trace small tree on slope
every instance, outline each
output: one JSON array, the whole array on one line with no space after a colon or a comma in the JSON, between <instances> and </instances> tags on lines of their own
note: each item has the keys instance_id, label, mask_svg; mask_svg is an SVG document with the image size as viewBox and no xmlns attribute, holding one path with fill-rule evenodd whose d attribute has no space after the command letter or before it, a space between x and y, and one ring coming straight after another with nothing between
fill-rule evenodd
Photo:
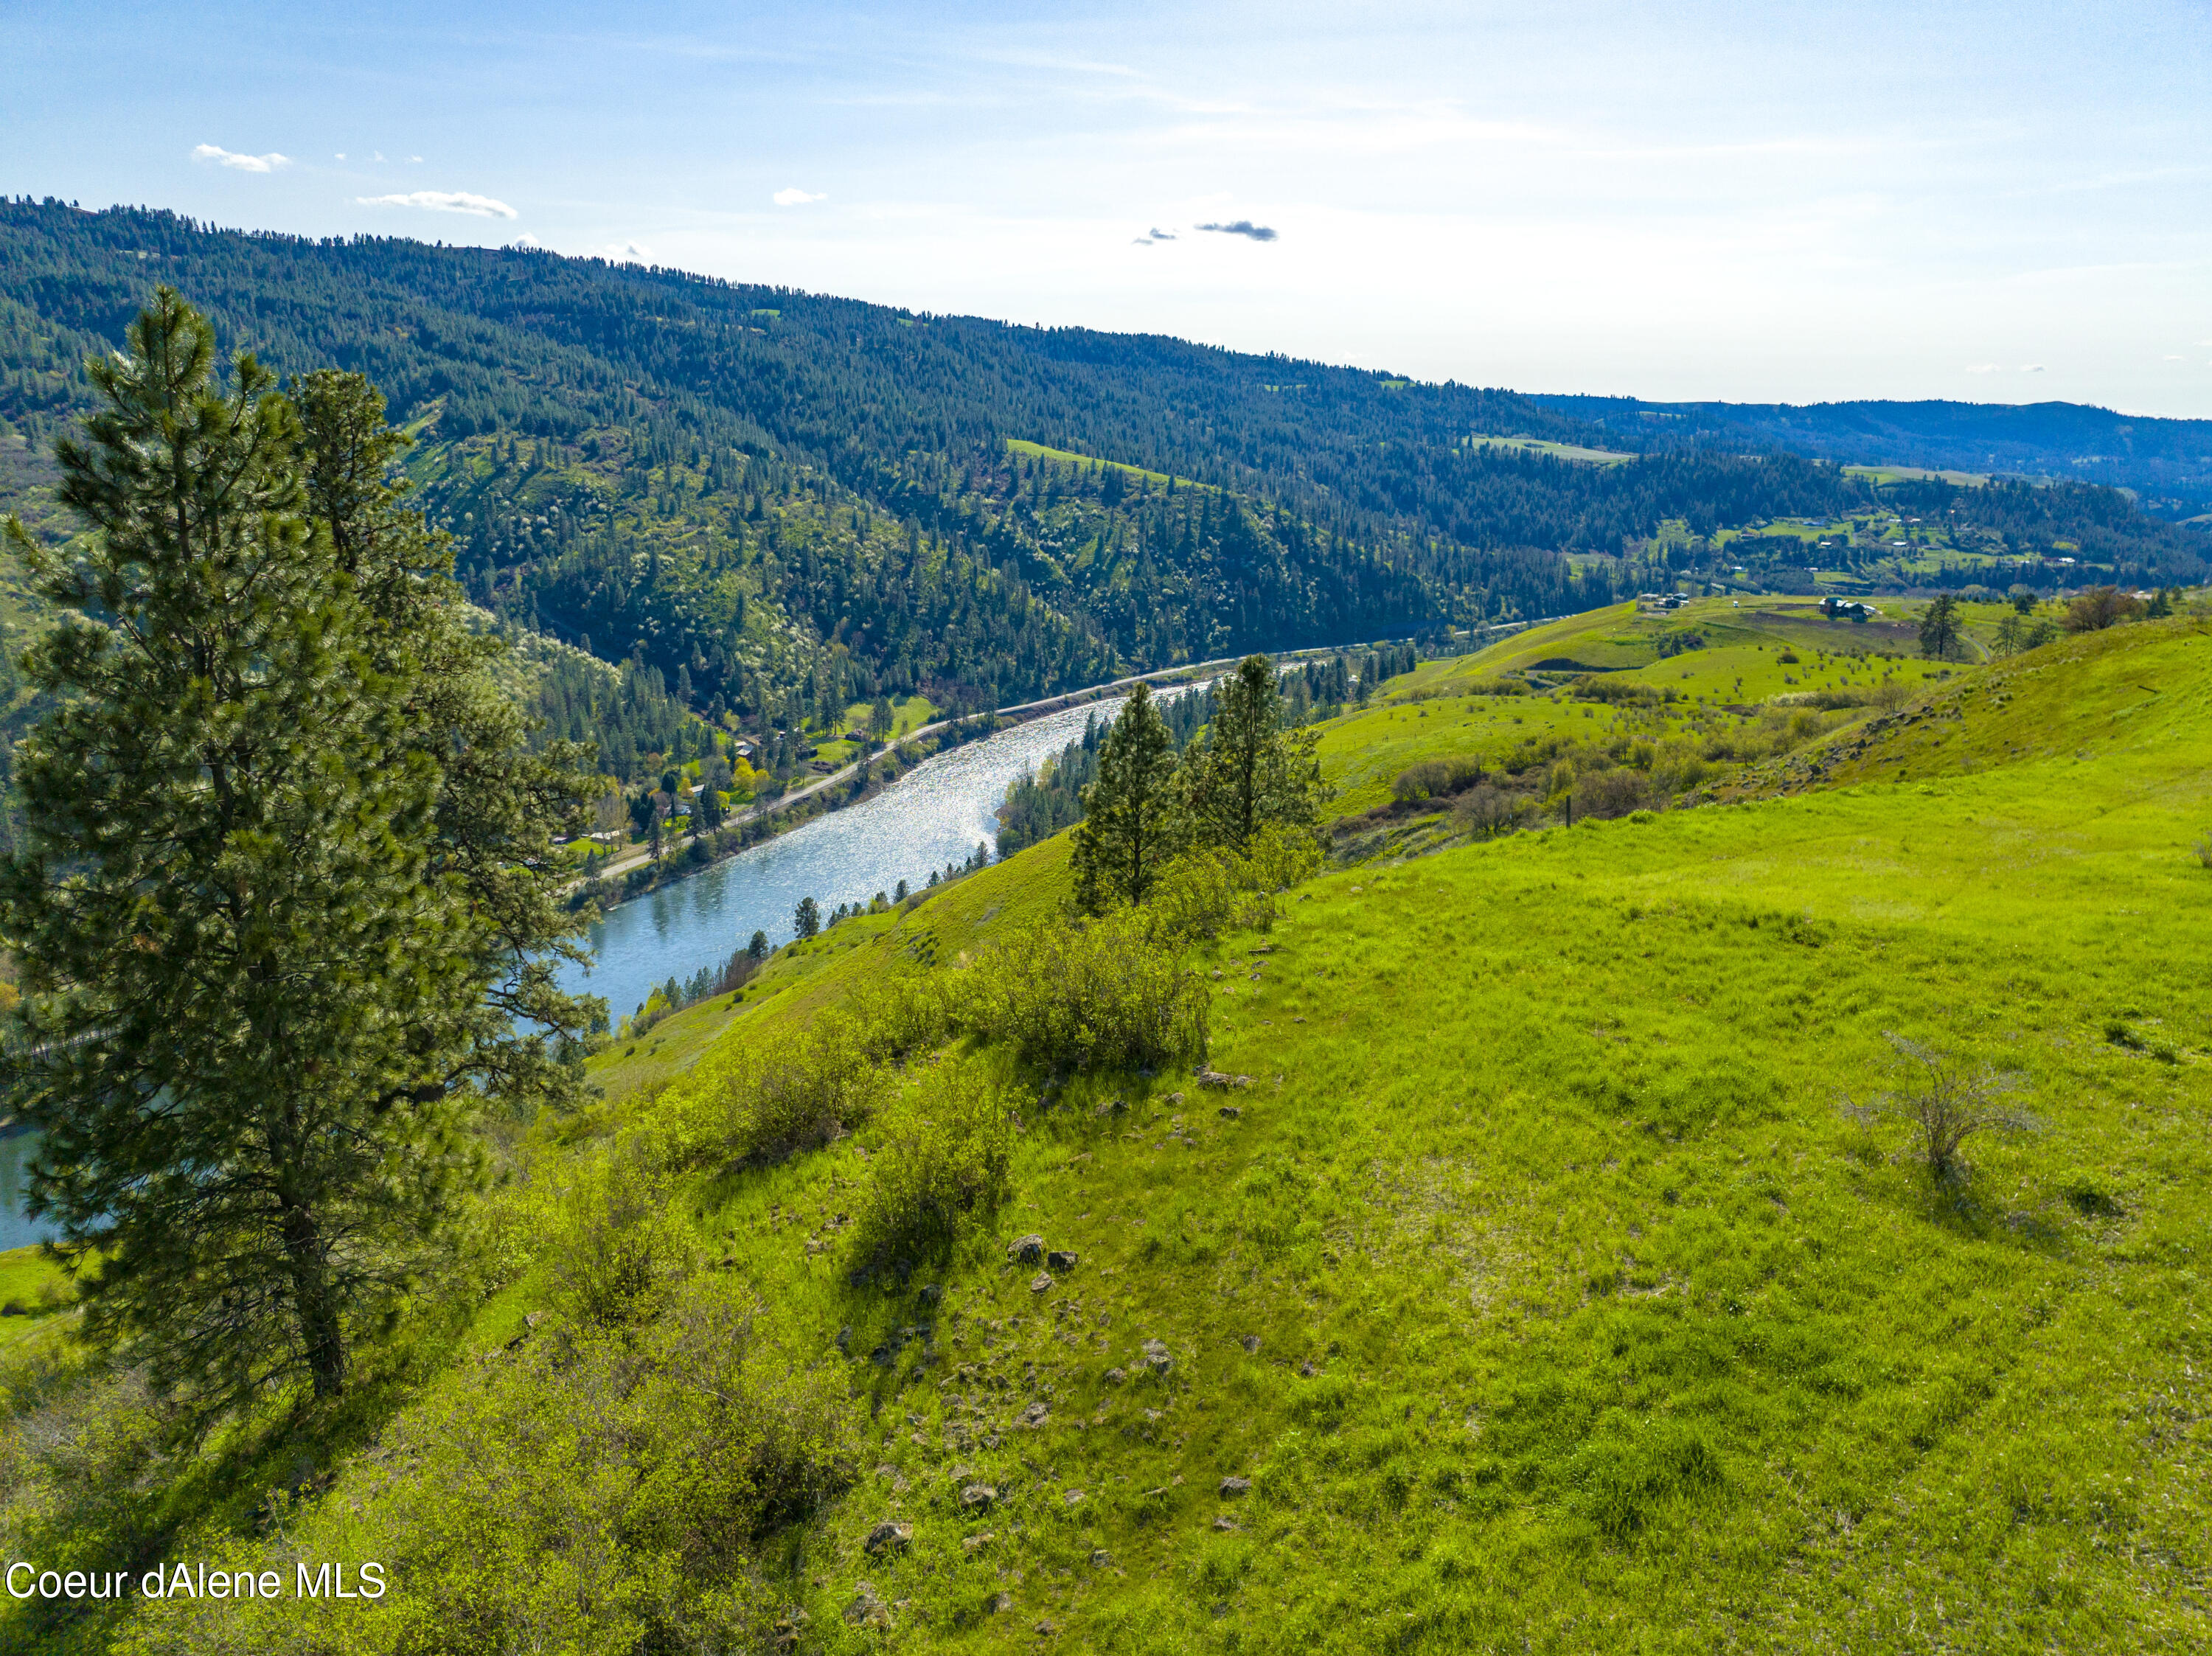
<instances>
[{"instance_id":1,"label":"small tree on slope","mask_svg":"<svg viewBox=\"0 0 2212 1656\"><path fill-rule=\"evenodd\" d=\"M1282 701L1273 662L1255 654L1215 686L1213 715L1203 740L1185 753L1179 783L1194 842L1241 850L1266 825L1311 828L1328 794L1314 751L1314 731L1285 732L1282 725Z\"/></svg>"},{"instance_id":2,"label":"small tree on slope","mask_svg":"<svg viewBox=\"0 0 2212 1656\"><path fill-rule=\"evenodd\" d=\"M1146 684L1139 682L1100 744L1097 779L1083 790L1084 819L1074 830L1073 852L1077 904L1084 912L1097 914L1123 903L1143 902L1160 867L1176 848L1180 807L1174 788L1177 759L1175 743Z\"/></svg>"}]
</instances>

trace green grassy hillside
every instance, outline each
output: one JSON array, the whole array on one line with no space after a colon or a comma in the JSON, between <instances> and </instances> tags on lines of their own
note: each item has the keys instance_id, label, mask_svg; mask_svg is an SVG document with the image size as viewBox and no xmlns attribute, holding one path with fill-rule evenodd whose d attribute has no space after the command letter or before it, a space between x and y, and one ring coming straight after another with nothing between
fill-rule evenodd
<instances>
[{"instance_id":1,"label":"green grassy hillside","mask_svg":"<svg viewBox=\"0 0 2212 1656\"><path fill-rule=\"evenodd\" d=\"M1634 715L1689 721L1735 699L1891 679L1907 693L1738 776L1740 798L1331 870L1288 895L1269 934L1231 933L1201 952L1215 1068L1253 1081L1224 1094L1169 1072L1024 1081L1006 1198L935 1264L856 1281L852 1220L891 1143L876 1124L813 1150L710 1168L665 1192L699 1279L754 1296L775 1374L842 1409L852 1484L768 1533L732 1588L764 1646L790 1650L2191 1651L2212 1641L2204 1277L2212 1236L2212 1029L2197 965L2212 948L2212 877L2193 848L2212 821L2203 755L2212 633L2196 621L2132 626L1928 683L1919 664L1850 655L1800 617L1588 617L1488 658L1432 664L1322 739L1350 811L1407 759L1622 709L1455 689L1603 646L1618 673L1679 695ZM457 1338L460 1353L273 1538L240 1518L229 1556L432 1556L439 1526L483 1549L487 1603L528 1571L545 1649L636 1648L584 1611L607 1554L647 1538L583 1527L608 1480L665 1478L641 1415L615 1447L552 1416L487 1413L574 1266L539 1251ZM659 1131L837 1011L885 1005L918 974L956 974L1066 891L1064 838L779 956L740 998L692 1010L595 1063L608 1101L527 1162L549 1190L616 1135ZM1854 1113L1893 1077L1890 1033L2014 1072L2035 1131L1968 1140L1969 1181L1939 1189L1896 1123ZM410 1608L404 1567L396 1610L159 1605L137 1614L131 1649L506 1649ZM413 1472L473 1432L492 1472L531 1443L576 1458L528 1553L511 1553L527 1482L432 1490ZM1007 1250L1029 1234L1078 1257L1041 1275ZM1709 628L1705 650L1660 658L1655 633ZM673 1313L635 1336L634 1363L681 1332Z\"/></svg>"}]
</instances>

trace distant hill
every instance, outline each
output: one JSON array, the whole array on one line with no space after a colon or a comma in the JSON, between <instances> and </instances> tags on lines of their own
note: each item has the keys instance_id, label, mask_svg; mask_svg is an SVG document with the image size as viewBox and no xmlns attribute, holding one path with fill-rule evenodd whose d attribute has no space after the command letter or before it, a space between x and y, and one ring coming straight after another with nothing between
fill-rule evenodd
<instances>
[{"instance_id":1,"label":"distant hill","mask_svg":"<svg viewBox=\"0 0 2212 1656\"><path fill-rule=\"evenodd\" d=\"M1654 403L1633 398L1535 394L1528 400L1607 432L1614 444L1640 448L1704 442L1735 447L1773 446L1847 464L1891 464L2083 481L2136 490L2146 508L2179 517L2203 512L2212 500L2212 421L2146 418L2063 402L2007 405L1939 401L1855 401L1806 405L1717 403Z\"/></svg>"},{"instance_id":2,"label":"distant hill","mask_svg":"<svg viewBox=\"0 0 2212 1656\"><path fill-rule=\"evenodd\" d=\"M451 247L394 239L319 240L216 229L162 211L0 201L0 442L25 446L0 471L0 510L24 509L49 537L70 528L42 492L40 458L90 399L82 361L112 348L157 282L173 284L213 318L227 348L250 347L285 373L333 365L368 374L420 440L409 464L433 520L451 532L470 596L504 620L656 671L686 707L760 731L826 731L854 702L918 694L952 711L1017 701L1178 662L1262 650L1433 636L1474 623L1572 612L1696 575L1804 585L1847 549L1857 582L1965 585L2063 555L2065 581L2196 579L2207 542L2091 485L2041 491L2032 506L1985 489L1912 504L1753 432L1695 444L1577 416L1522 395L1145 336L1016 326L530 250ZM1785 519L1850 522L1848 548L1774 536L1722 546L1728 531ZM1634 451L1622 464L1584 464L1591 447Z\"/></svg>"}]
</instances>

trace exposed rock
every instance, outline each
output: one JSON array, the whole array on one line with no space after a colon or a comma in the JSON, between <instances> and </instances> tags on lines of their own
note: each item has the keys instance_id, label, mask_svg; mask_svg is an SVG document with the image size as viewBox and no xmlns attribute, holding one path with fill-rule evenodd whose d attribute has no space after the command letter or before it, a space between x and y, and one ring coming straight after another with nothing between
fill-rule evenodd
<instances>
[{"instance_id":1,"label":"exposed rock","mask_svg":"<svg viewBox=\"0 0 2212 1656\"><path fill-rule=\"evenodd\" d=\"M864 1543L864 1550L872 1556L904 1551L911 1543L913 1532L912 1524L903 1521L886 1520L876 1525L869 1532Z\"/></svg>"},{"instance_id":2,"label":"exposed rock","mask_svg":"<svg viewBox=\"0 0 2212 1656\"><path fill-rule=\"evenodd\" d=\"M1047 1272L1041 1272L1030 1283L1030 1289L1034 1294L1042 1294L1050 1290L1054 1284L1053 1277Z\"/></svg>"},{"instance_id":3,"label":"exposed rock","mask_svg":"<svg viewBox=\"0 0 2212 1656\"><path fill-rule=\"evenodd\" d=\"M843 1617L849 1624L888 1629L892 1624L891 1611L883 1603L872 1583L863 1580L857 1584L855 1598L843 1612Z\"/></svg>"},{"instance_id":4,"label":"exposed rock","mask_svg":"<svg viewBox=\"0 0 2212 1656\"><path fill-rule=\"evenodd\" d=\"M997 1614L1011 1612L1015 1606L1012 1594L1001 1590L987 1601L986 1608L989 1613Z\"/></svg>"},{"instance_id":5,"label":"exposed rock","mask_svg":"<svg viewBox=\"0 0 2212 1656\"><path fill-rule=\"evenodd\" d=\"M1036 1624L1036 1632L1041 1635L1048 1636L1056 1635L1059 1630L1057 1623L1047 1618Z\"/></svg>"},{"instance_id":6,"label":"exposed rock","mask_svg":"<svg viewBox=\"0 0 2212 1656\"><path fill-rule=\"evenodd\" d=\"M1075 1253L1066 1250L1052 1250L1048 1253L1046 1262L1051 1271L1065 1273L1071 1272L1076 1269L1079 1258Z\"/></svg>"},{"instance_id":7,"label":"exposed rock","mask_svg":"<svg viewBox=\"0 0 2212 1656\"><path fill-rule=\"evenodd\" d=\"M1195 1078L1201 1088L1218 1089L1248 1089L1254 1083L1249 1075L1234 1075L1211 1070L1200 1070Z\"/></svg>"},{"instance_id":8,"label":"exposed rock","mask_svg":"<svg viewBox=\"0 0 2212 1656\"><path fill-rule=\"evenodd\" d=\"M1050 1410L1048 1404L1042 1401L1031 1403L1023 1411L1018 1422L1018 1427L1032 1429L1039 1429L1048 1421Z\"/></svg>"},{"instance_id":9,"label":"exposed rock","mask_svg":"<svg viewBox=\"0 0 2212 1656\"><path fill-rule=\"evenodd\" d=\"M944 1290L941 1285L933 1283L924 1285L920 1291L920 1297L924 1303L934 1305L941 1301Z\"/></svg>"},{"instance_id":10,"label":"exposed rock","mask_svg":"<svg viewBox=\"0 0 2212 1656\"><path fill-rule=\"evenodd\" d=\"M1232 1532L1239 1531L1240 1527L1231 1517L1224 1513L1217 1516L1213 1521L1212 1527L1216 1532Z\"/></svg>"},{"instance_id":11,"label":"exposed rock","mask_svg":"<svg viewBox=\"0 0 2212 1656\"><path fill-rule=\"evenodd\" d=\"M1127 1378L1126 1371L1120 1368L1116 1367L1107 1369L1102 1377L1105 1383L1117 1386L1122 1385Z\"/></svg>"},{"instance_id":12,"label":"exposed rock","mask_svg":"<svg viewBox=\"0 0 2212 1656\"><path fill-rule=\"evenodd\" d=\"M1243 1338L1240 1343L1248 1354L1256 1354L1260 1350L1261 1344L1261 1338L1255 1335L1248 1334Z\"/></svg>"},{"instance_id":13,"label":"exposed rock","mask_svg":"<svg viewBox=\"0 0 2212 1656\"><path fill-rule=\"evenodd\" d=\"M972 1554L995 1540L995 1532L984 1532L963 1538L962 1542L963 1551Z\"/></svg>"},{"instance_id":14,"label":"exposed rock","mask_svg":"<svg viewBox=\"0 0 2212 1656\"><path fill-rule=\"evenodd\" d=\"M1218 1487L1219 1495L1225 1499L1240 1497L1249 1493L1252 1485L1252 1480L1248 1477L1233 1475L1223 1477Z\"/></svg>"},{"instance_id":15,"label":"exposed rock","mask_svg":"<svg viewBox=\"0 0 2212 1656\"><path fill-rule=\"evenodd\" d=\"M976 1512L988 1511L996 1501L999 1495L995 1487L981 1483L974 1483L963 1488L958 1499L963 1508ZM986 1536L981 1538L970 1538L980 1544L980 1541L989 1538Z\"/></svg>"},{"instance_id":16,"label":"exposed rock","mask_svg":"<svg viewBox=\"0 0 2212 1656\"><path fill-rule=\"evenodd\" d=\"M1086 1492L1079 1489L1073 1489L1064 1492L1063 1501L1066 1506L1072 1507L1083 1503L1086 1498Z\"/></svg>"},{"instance_id":17,"label":"exposed rock","mask_svg":"<svg viewBox=\"0 0 2212 1656\"><path fill-rule=\"evenodd\" d=\"M1042 1259L1045 1248L1044 1240L1041 1235L1030 1234L1020 1238L1011 1245L1008 1251L1010 1259L1020 1263L1035 1264Z\"/></svg>"},{"instance_id":18,"label":"exposed rock","mask_svg":"<svg viewBox=\"0 0 2212 1656\"><path fill-rule=\"evenodd\" d=\"M1165 1344L1157 1338L1146 1340L1142 1346L1144 1367L1156 1376L1164 1377L1171 1370L1173 1360Z\"/></svg>"},{"instance_id":19,"label":"exposed rock","mask_svg":"<svg viewBox=\"0 0 2212 1656\"><path fill-rule=\"evenodd\" d=\"M1241 1119L1241 1107L1232 1105L1224 1105L1218 1108L1218 1116L1232 1120Z\"/></svg>"},{"instance_id":20,"label":"exposed rock","mask_svg":"<svg viewBox=\"0 0 2212 1656\"><path fill-rule=\"evenodd\" d=\"M1106 1549L1098 1548L1093 1550L1090 1556L1090 1563L1096 1568L1105 1568L1110 1566L1112 1562L1111 1556Z\"/></svg>"},{"instance_id":21,"label":"exposed rock","mask_svg":"<svg viewBox=\"0 0 2212 1656\"><path fill-rule=\"evenodd\" d=\"M1186 1095L1180 1090L1168 1095L1164 1101L1170 1106L1182 1103L1185 1100Z\"/></svg>"},{"instance_id":22,"label":"exposed rock","mask_svg":"<svg viewBox=\"0 0 2212 1656\"><path fill-rule=\"evenodd\" d=\"M1297 1371L1302 1378L1312 1378L1319 1372L1315 1364L1309 1359L1301 1362Z\"/></svg>"}]
</instances>

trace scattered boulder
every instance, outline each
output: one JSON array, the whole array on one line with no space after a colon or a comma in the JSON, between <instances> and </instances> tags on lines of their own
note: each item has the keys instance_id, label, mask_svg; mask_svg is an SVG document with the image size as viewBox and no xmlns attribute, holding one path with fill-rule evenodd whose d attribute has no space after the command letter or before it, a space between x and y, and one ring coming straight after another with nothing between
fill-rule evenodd
<instances>
[{"instance_id":1,"label":"scattered boulder","mask_svg":"<svg viewBox=\"0 0 2212 1656\"><path fill-rule=\"evenodd\" d=\"M1083 1503L1086 1498L1086 1492L1079 1489L1071 1489L1063 1493L1063 1501L1066 1506L1073 1507Z\"/></svg>"},{"instance_id":2,"label":"scattered boulder","mask_svg":"<svg viewBox=\"0 0 2212 1656\"><path fill-rule=\"evenodd\" d=\"M1049 1270L1063 1273L1071 1272L1076 1269L1079 1257L1074 1253L1066 1250L1052 1250L1048 1253L1046 1262Z\"/></svg>"},{"instance_id":3,"label":"scattered boulder","mask_svg":"<svg viewBox=\"0 0 2212 1656\"><path fill-rule=\"evenodd\" d=\"M963 1509L978 1512L988 1511L997 1501L998 1492L994 1486L978 1483L970 1484L962 1489L959 1496L960 1504ZM985 1537L969 1538L978 1544L990 1538Z\"/></svg>"},{"instance_id":4,"label":"scattered boulder","mask_svg":"<svg viewBox=\"0 0 2212 1656\"><path fill-rule=\"evenodd\" d=\"M1252 1481L1249 1477L1233 1475L1223 1477L1218 1487L1219 1495L1225 1499L1238 1498L1249 1493L1252 1486Z\"/></svg>"},{"instance_id":5,"label":"scattered boulder","mask_svg":"<svg viewBox=\"0 0 2212 1656\"><path fill-rule=\"evenodd\" d=\"M912 1524L904 1521L886 1520L877 1524L869 1532L864 1542L864 1550L872 1556L902 1552L911 1544L913 1532Z\"/></svg>"},{"instance_id":6,"label":"scattered boulder","mask_svg":"<svg viewBox=\"0 0 2212 1656\"><path fill-rule=\"evenodd\" d=\"M850 1624L887 1629L892 1625L890 1610L881 1599L871 1582L862 1580L857 1584L855 1598L843 1612L843 1618Z\"/></svg>"},{"instance_id":7,"label":"scattered boulder","mask_svg":"<svg viewBox=\"0 0 2212 1656\"><path fill-rule=\"evenodd\" d=\"M1030 1234L1018 1240L1011 1245L1008 1251L1010 1259L1018 1263L1033 1264L1042 1260L1045 1248L1043 1238L1036 1234Z\"/></svg>"},{"instance_id":8,"label":"scattered boulder","mask_svg":"<svg viewBox=\"0 0 2212 1656\"><path fill-rule=\"evenodd\" d=\"M1111 1556L1106 1549L1097 1548L1093 1550L1090 1556L1090 1562L1095 1568L1109 1568L1112 1562Z\"/></svg>"},{"instance_id":9,"label":"scattered boulder","mask_svg":"<svg viewBox=\"0 0 2212 1656\"><path fill-rule=\"evenodd\" d=\"M1173 1360L1164 1342L1156 1339L1146 1339L1142 1345L1144 1367L1156 1377L1164 1377L1171 1370Z\"/></svg>"},{"instance_id":10,"label":"scattered boulder","mask_svg":"<svg viewBox=\"0 0 2212 1656\"><path fill-rule=\"evenodd\" d=\"M1254 1083L1249 1075L1234 1075L1211 1070L1200 1070L1196 1078L1199 1085L1202 1088L1217 1089L1249 1089Z\"/></svg>"},{"instance_id":11,"label":"scattered boulder","mask_svg":"<svg viewBox=\"0 0 2212 1656\"><path fill-rule=\"evenodd\" d=\"M1315 1364L1309 1359L1301 1362L1297 1373L1303 1378L1314 1378L1319 1372Z\"/></svg>"},{"instance_id":12,"label":"scattered boulder","mask_svg":"<svg viewBox=\"0 0 2212 1656\"><path fill-rule=\"evenodd\" d=\"M1059 1630L1058 1625L1048 1618L1036 1624L1036 1632L1041 1635L1047 1636L1056 1635Z\"/></svg>"},{"instance_id":13,"label":"scattered boulder","mask_svg":"<svg viewBox=\"0 0 2212 1656\"><path fill-rule=\"evenodd\" d=\"M1017 1425L1033 1430L1047 1423L1050 1412L1048 1405L1041 1400L1031 1404L1023 1410Z\"/></svg>"},{"instance_id":14,"label":"scattered boulder","mask_svg":"<svg viewBox=\"0 0 2212 1656\"><path fill-rule=\"evenodd\" d=\"M997 1614L1010 1612L1014 1607L1014 1601L1011 1593L1000 1590L987 1601L986 1609L989 1613Z\"/></svg>"},{"instance_id":15,"label":"scattered boulder","mask_svg":"<svg viewBox=\"0 0 2212 1656\"><path fill-rule=\"evenodd\" d=\"M1241 1107L1232 1105L1219 1106L1218 1115L1222 1118L1232 1120L1241 1119Z\"/></svg>"},{"instance_id":16,"label":"scattered boulder","mask_svg":"<svg viewBox=\"0 0 2212 1656\"><path fill-rule=\"evenodd\" d=\"M1234 1532L1240 1531L1240 1526L1226 1513L1217 1515L1212 1524L1212 1527L1216 1532Z\"/></svg>"},{"instance_id":17,"label":"scattered boulder","mask_svg":"<svg viewBox=\"0 0 2212 1656\"><path fill-rule=\"evenodd\" d=\"M1047 1272L1041 1272L1030 1283L1030 1289L1034 1294L1042 1294L1050 1290L1054 1284L1053 1277Z\"/></svg>"},{"instance_id":18,"label":"scattered boulder","mask_svg":"<svg viewBox=\"0 0 2212 1656\"><path fill-rule=\"evenodd\" d=\"M1127 1377L1125 1369L1115 1366L1106 1370L1102 1377L1105 1383L1113 1386L1118 1386L1125 1383Z\"/></svg>"},{"instance_id":19,"label":"scattered boulder","mask_svg":"<svg viewBox=\"0 0 2212 1656\"><path fill-rule=\"evenodd\" d=\"M1261 1345L1261 1339L1256 1335L1249 1334L1242 1338L1240 1343L1248 1354L1257 1354Z\"/></svg>"}]
</instances>

